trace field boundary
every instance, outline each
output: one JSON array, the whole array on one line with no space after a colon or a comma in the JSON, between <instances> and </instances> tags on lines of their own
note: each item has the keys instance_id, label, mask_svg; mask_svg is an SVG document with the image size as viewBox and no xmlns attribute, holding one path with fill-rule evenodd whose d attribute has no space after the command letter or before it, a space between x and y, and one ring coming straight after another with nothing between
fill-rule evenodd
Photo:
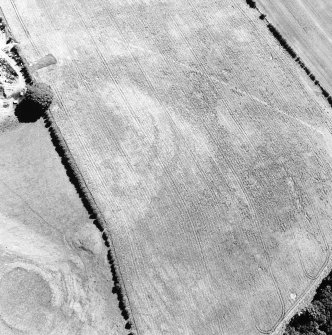
<instances>
[{"instance_id":1,"label":"field boundary","mask_svg":"<svg viewBox=\"0 0 332 335\"><path fill-rule=\"evenodd\" d=\"M328 103L332 109L332 97L330 93L321 85L319 81L297 53L290 45L287 41L273 24L267 19L267 15L262 12L257 6L256 2L253 0L246 0L247 5L252 9L256 10L260 14L258 18L265 22L267 27L270 32L280 45L288 54L299 66L306 74L313 83L315 85L319 88L323 96Z\"/></svg>"},{"instance_id":2,"label":"field boundary","mask_svg":"<svg viewBox=\"0 0 332 335\"><path fill-rule=\"evenodd\" d=\"M112 238L105 228L107 224L90 190L73 157L66 141L52 114L51 110L47 110L42 117L45 125L49 133L53 145L61 160L69 180L74 187L84 207L87 211L92 222L99 231L107 249L107 253L106 257L111 270L113 284L112 293L117 296L118 304L121 314L126 323L124 327L129 332L128 335L134 335L138 334L138 330L134 318L133 318L127 291L125 287L123 277L117 259L114 243ZM27 61L23 54L22 49L16 44L11 52L21 71L27 84L33 84L37 80L31 72ZM7 20L0 5L0 30L5 33L7 41L17 42L11 31ZM61 101L57 101L61 108Z\"/></svg>"}]
</instances>

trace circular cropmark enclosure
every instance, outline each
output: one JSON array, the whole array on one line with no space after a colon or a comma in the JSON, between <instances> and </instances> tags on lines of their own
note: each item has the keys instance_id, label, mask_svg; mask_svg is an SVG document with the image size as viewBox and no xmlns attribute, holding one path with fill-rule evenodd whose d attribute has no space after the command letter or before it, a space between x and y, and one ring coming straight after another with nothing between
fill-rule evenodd
<instances>
[{"instance_id":1,"label":"circular cropmark enclosure","mask_svg":"<svg viewBox=\"0 0 332 335\"><path fill-rule=\"evenodd\" d=\"M52 292L47 282L37 273L20 268L15 268L3 276L0 281L0 314L3 321L13 328L26 332L34 334L43 334L49 322L49 318L52 307Z\"/></svg>"}]
</instances>

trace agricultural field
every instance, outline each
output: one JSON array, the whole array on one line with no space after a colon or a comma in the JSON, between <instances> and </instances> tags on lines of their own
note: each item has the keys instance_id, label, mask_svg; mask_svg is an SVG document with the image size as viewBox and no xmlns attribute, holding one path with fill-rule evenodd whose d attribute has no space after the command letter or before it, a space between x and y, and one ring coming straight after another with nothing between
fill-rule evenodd
<instances>
[{"instance_id":1,"label":"agricultural field","mask_svg":"<svg viewBox=\"0 0 332 335\"><path fill-rule=\"evenodd\" d=\"M328 0L319 1L301 0L291 0L293 1L281 0L276 1L268 0L257 0L257 5L261 11L265 13L270 21L281 29L279 30L283 35L302 57L308 66L316 75L323 86L330 92L332 91L332 70L331 66L332 60L332 2Z\"/></svg>"},{"instance_id":2,"label":"agricultural field","mask_svg":"<svg viewBox=\"0 0 332 335\"><path fill-rule=\"evenodd\" d=\"M0 335L32 334L37 335L67 335L80 334L85 335L124 334L124 323L117 306L117 302L112 292L111 275L107 262L107 250L102 241L98 230L94 227L73 186L69 181L59 158L53 147L49 133L42 120L32 124L18 122L13 109L13 98L6 100L3 94L0 98L1 107L0 130L0 318ZM1 67L1 87L5 87L3 77L7 74ZM12 93L9 85L6 91L8 95ZM10 81L7 76L8 84L13 84L14 80ZM11 77L16 77L14 72Z\"/></svg>"},{"instance_id":3,"label":"agricultural field","mask_svg":"<svg viewBox=\"0 0 332 335\"><path fill-rule=\"evenodd\" d=\"M100 334L179 335L235 335L282 334L286 322L312 299L319 284L331 269L332 162L331 109L320 91L274 38L258 15L245 1L225 0L106 1L60 0L2 0L1 5L12 31L30 64L51 53L58 62L38 71L38 79L52 86L56 99L50 113L52 122L59 130L105 225L105 233L109 238L118 274L130 320L121 331L101 329ZM56 236L73 236L74 219L83 209L77 211L66 199L60 207L63 221L57 218L57 202L52 197L48 207L51 222L68 222L50 241L57 241ZM104 282L103 302L110 296L109 310L103 310L102 320L118 326L124 321L114 316L114 296L107 294L114 284ZM35 176L34 192L28 197L41 204L39 188L57 191L62 186L53 178L49 185ZM39 141L35 131L29 141ZM56 155L50 144L47 154ZM0 141L1 146L7 147L6 141ZM96 279L100 274L91 270ZM9 170L6 179L14 174Z\"/></svg>"}]
</instances>

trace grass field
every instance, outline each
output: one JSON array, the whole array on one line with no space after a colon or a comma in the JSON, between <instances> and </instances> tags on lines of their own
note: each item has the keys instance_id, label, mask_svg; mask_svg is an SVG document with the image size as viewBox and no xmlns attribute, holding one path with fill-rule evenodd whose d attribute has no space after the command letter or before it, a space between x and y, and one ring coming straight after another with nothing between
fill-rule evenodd
<instances>
[{"instance_id":1,"label":"grass field","mask_svg":"<svg viewBox=\"0 0 332 335\"><path fill-rule=\"evenodd\" d=\"M88 335L111 334L124 334L122 319L118 310L116 301L111 292L111 276L106 260L106 252L98 231L91 223L73 187L69 182L42 121L32 125L18 125L13 122L11 128L0 134L0 248L1 252L0 263L0 333L6 335L16 335L25 331L29 334L39 335L52 334L80 334ZM52 299L48 298L50 287L52 288ZM43 280L38 279L38 274L42 276Z\"/></svg>"},{"instance_id":2,"label":"grass field","mask_svg":"<svg viewBox=\"0 0 332 335\"><path fill-rule=\"evenodd\" d=\"M244 1L117 1L3 0L2 5L10 25L28 60L32 62L49 53L55 56L57 64L39 71L40 78L54 87L57 99L52 113L87 184L107 223L107 232L111 238L134 321L134 333L143 335L170 334L209 334L234 335L279 334L283 325L305 302L310 300L317 285L331 268L330 250L332 242L331 219L332 172L331 167L331 120L329 107L318 90L274 39L254 11L250 10Z\"/></svg>"}]
</instances>

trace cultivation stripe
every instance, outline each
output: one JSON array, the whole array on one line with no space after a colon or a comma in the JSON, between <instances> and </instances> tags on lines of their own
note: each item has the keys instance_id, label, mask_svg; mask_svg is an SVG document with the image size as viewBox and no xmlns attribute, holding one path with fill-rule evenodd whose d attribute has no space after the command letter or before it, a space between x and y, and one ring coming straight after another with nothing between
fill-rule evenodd
<instances>
[{"instance_id":1,"label":"cultivation stripe","mask_svg":"<svg viewBox=\"0 0 332 335\"><path fill-rule=\"evenodd\" d=\"M103 56L91 33L89 33L89 30L84 21L83 24L86 31L88 32L91 39L94 44L100 58L101 58L102 62L106 68L107 71L111 77L112 80L116 85L121 94L123 100L126 106L129 110L132 116L134 112L125 95L122 91L117 82L113 76L106 61ZM170 176L165 167L164 170L169 176L169 178L173 185L174 190L178 193L179 198L181 198L178 188L176 188L176 185L174 181ZM199 251L201 251L203 263L206 264L205 258L202 252L202 250ZM193 227L192 221L189 214L187 212L187 216ZM76 7L75 10L77 14L77 16L80 16L79 12L78 11ZM194 237L198 237L195 233L195 229L193 228L194 236ZM184 208L185 208L183 199L182 198L183 207ZM200 243L198 240L197 244L200 245ZM129 160L128 162L128 166L130 166ZM81 17L82 21L85 20ZM124 156L127 157L126 153ZM136 118L133 116L134 120ZM162 164L161 161L160 164Z\"/></svg>"},{"instance_id":2,"label":"cultivation stripe","mask_svg":"<svg viewBox=\"0 0 332 335\"><path fill-rule=\"evenodd\" d=\"M283 318L284 312L284 304L282 296L274 275L273 274L271 270L271 277L277 290L277 294L278 294L281 304L282 308L281 317L280 315L279 320ZM203 74L205 76L209 78L207 74L206 70L203 64L197 58L193 51L191 49L192 54L196 61L201 66L202 70L198 71ZM180 28L175 21L174 19L173 22L177 25L178 31L182 32ZM218 91L217 90L214 84L209 81L212 85L216 91ZM188 41L183 37L185 40L188 47L190 49ZM150 81L146 78L152 87L153 90L153 87ZM236 174L233 168L232 170L234 175L236 175ZM284 113L282 114L289 116L288 114ZM209 133L212 139L214 137ZM242 190L243 192L243 187L240 187ZM137 66L140 66L139 62ZM310 127L312 126L305 124ZM217 165L219 164L215 163L217 167ZM142 74L145 75L145 73ZM294 118L294 119L298 120L295 118ZM206 131L208 131L207 128ZM278 324L278 323L279 322L275 323ZM180 62L175 62L178 63Z\"/></svg>"},{"instance_id":3,"label":"cultivation stripe","mask_svg":"<svg viewBox=\"0 0 332 335\"><path fill-rule=\"evenodd\" d=\"M187 217L191 225L194 237L199 248L202 260L206 271L210 272L207 267L204 253L203 252L200 239L194 228L194 224L189 213L186 209L185 203L181 195L177 186L168 170L164 166L163 170L167 174L169 179L173 186L173 190L177 193L178 200L179 198L182 203L182 207L185 211ZM98 54L108 73L112 80L116 85L121 94L122 99L132 115L135 115L134 111L128 101L114 77L109 67L107 62L101 52L92 34L89 30L85 22L83 17L81 17L82 22L92 41ZM146 74L141 67L139 62L133 57L150 86L154 92L157 100L159 101L154 88L151 82L146 76ZM77 14L77 16L81 16L77 8L73 5ZM176 128L175 124L168 112L167 113L170 119ZM160 165L164 164L160 161L159 161Z\"/></svg>"},{"instance_id":4,"label":"cultivation stripe","mask_svg":"<svg viewBox=\"0 0 332 335\"><path fill-rule=\"evenodd\" d=\"M34 43L29 32L24 23L19 13L16 5L14 1L12 0L10 0L10 1L18 19L25 33L28 38L34 49L38 52L38 49Z\"/></svg>"},{"instance_id":5,"label":"cultivation stripe","mask_svg":"<svg viewBox=\"0 0 332 335\"><path fill-rule=\"evenodd\" d=\"M241 191L249 207L252 216L256 225L256 227L260 233L260 244L262 245L269 269L269 272L281 304L281 314L275 324L272 328L265 333L269 333L274 331L283 318L285 314L285 305L283 297L275 276L273 272L272 265L271 267L272 262L265 243L262 237L262 233L256 211L253 206L251 201L250 201L244 186L241 180L238 176L234 167L231 159L229 160L226 153L223 157L228 167L231 171L238 184ZM198 58L190 46L190 44L187 39L183 36L188 48L191 52L196 62L202 69L202 73L208 73L204 65ZM205 27L194 4L189 2L195 12L197 20ZM215 86L213 82L209 81L216 93L218 90L216 86ZM209 34L211 39L214 40L210 31L207 27L205 31ZM205 128L206 131L213 140L214 138L206 127ZM179 32L182 33L180 28L174 20ZM250 145L252 143L249 141Z\"/></svg>"},{"instance_id":6,"label":"cultivation stripe","mask_svg":"<svg viewBox=\"0 0 332 335\"><path fill-rule=\"evenodd\" d=\"M325 245L325 249L327 252L325 259L323 263L315 275L313 275L309 274L304 265L302 258L301 254L298 250L298 254L300 259L301 265L305 274L309 279L313 280L318 279L319 275L329 262L331 251L327 242L325 233L323 232L321 227L320 222L317 222L317 227L323 239L324 245ZM249 6L255 8L256 5L255 5L254 1L247 1L247 3L251 5ZM294 58L295 53L293 50L291 53L292 58ZM287 49L288 49L292 50L288 45ZM310 79L311 79L315 77L311 75ZM320 131L316 129L318 133ZM262 15L260 11L258 12ZM323 132L322 135L324 135ZM312 220L307 220L310 221Z\"/></svg>"}]
</instances>

